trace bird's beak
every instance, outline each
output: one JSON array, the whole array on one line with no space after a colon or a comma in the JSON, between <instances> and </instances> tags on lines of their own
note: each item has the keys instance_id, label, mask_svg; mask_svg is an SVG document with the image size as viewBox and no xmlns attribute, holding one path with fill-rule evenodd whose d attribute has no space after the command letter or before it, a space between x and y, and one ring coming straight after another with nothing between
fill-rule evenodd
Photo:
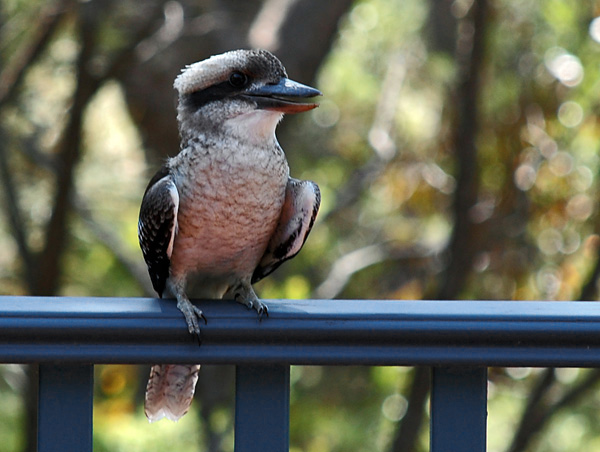
<instances>
[{"instance_id":1,"label":"bird's beak","mask_svg":"<svg viewBox=\"0 0 600 452\"><path fill-rule=\"evenodd\" d=\"M247 91L243 94L250 96L257 104L259 109L283 112L284 113L298 113L307 111L316 108L319 104L300 102L304 98L309 98L322 95L321 91L286 78L282 78L277 84L272 84L261 86Z\"/></svg>"}]
</instances>

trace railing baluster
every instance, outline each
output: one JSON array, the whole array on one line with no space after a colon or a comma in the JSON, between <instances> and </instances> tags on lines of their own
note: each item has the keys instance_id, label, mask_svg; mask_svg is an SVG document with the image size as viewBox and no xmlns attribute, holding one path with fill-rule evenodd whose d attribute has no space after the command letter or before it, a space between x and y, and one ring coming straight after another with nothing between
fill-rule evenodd
<instances>
[{"instance_id":1,"label":"railing baluster","mask_svg":"<svg viewBox=\"0 0 600 452\"><path fill-rule=\"evenodd\" d=\"M289 451L289 399L290 367L286 365L242 366L238 365L236 369L236 397L235 420L235 452L274 451L272 452Z\"/></svg>"},{"instance_id":2,"label":"railing baluster","mask_svg":"<svg viewBox=\"0 0 600 452\"><path fill-rule=\"evenodd\" d=\"M487 400L487 368L436 367L432 371L431 414L431 452L484 452L486 448Z\"/></svg>"},{"instance_id":3,"label":"railing baluster","mask_svg":"<svg viewBox=\"0 0 600 452\"><path fill-rule=\"evenodd\" d=\"M40 364L39 369L38 434L38 452L92 452L92 413L93 391L93 365L57 364Z\"/></svg>"}]
</instances>

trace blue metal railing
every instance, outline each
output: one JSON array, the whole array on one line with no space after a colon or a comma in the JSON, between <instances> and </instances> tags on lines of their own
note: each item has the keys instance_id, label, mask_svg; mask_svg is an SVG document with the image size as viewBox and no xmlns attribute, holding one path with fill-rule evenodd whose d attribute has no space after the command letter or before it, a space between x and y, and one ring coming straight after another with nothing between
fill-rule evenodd
<instances>
[{"instance_id":1,"label":"blue metal railing","mask_svg":"<svg viewBox=\"0 0 600 452\"><path fill-rule=\"evenodd\" d=\"M600 367L600 304L580 302L421 301L323 300L269 301L269 318L259 323L256 314L233 302L213 301L198 302L210 321L202 330L202 347L188 334L181 315L172 301L151 299L0 297L0 363L40 363L38 451L92 451L92 403L93 365L103 363L195 363L236 365L235 451L286 451L289 443L289 366L294 364L379 365L432 365L431 426L431 452L484 452L486 445L487 366L539 366Z\"/></svg>"}]
</instances>

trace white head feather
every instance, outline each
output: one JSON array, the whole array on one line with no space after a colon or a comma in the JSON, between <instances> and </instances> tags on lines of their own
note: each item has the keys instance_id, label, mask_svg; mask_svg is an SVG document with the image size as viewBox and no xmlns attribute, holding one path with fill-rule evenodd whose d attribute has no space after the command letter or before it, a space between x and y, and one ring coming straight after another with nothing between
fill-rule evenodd
<instances>
[{"instance_id":1,"label":"white head feather","mask_svg":"<svg viewBox=\"0 0 600 452\"><path fill-rule=\"evenodd\" d=\"M227 80L232 71L236 70L241 71L248 68L248 66L253 59L259 58L262 64L267 63L274 72L280 72L283 76L287 76L283 67L277 58L267 51L263 50L236 50L213 56L209 58L192 64L185 67L174 82L174 87L178 92L180 96L202 90L211 86Z\"/></svg>"}]
</instances>

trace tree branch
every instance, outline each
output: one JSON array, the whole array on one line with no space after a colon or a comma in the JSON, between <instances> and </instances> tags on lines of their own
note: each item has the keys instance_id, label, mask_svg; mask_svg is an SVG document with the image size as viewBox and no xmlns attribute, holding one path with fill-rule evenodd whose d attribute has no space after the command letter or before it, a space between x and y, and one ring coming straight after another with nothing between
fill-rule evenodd
<instances>
[{"instance_id":1,"label":"tree branch","mask_svg":"<svg viewBox=\"0 0 600 452\"><path fill-rule=\"evenodd\" d=\"M334 262L328 275L315 290L314 297L320 299L331 299L337 297L344 289L350 281L354 274L369 267L383 262L390 261L398 262L399 261L425 259L433 255L433 251L424 247L417 245L399 249L392 248L389 243L380 243L356 249L340 257Z\"/></svg>"},{"instance_id":2,"label":"tree branch","mask_svg":"<svg viewBox=\"0 0 600 452\"><path fill-rule=\"evenodd\" d=\"M549 368L544 370L538 379L530 393L527 404L524 410L517 430L510 446L507 450L513 452L524 450L529 443L534 432L541 428L540 420L544 417L542 413L543 409L542 404L546 394L553 386L555 382L555 372L554 368Z\"/></svg>"},{"instance_id":3,"label":"tree branch","mask_svg":"<svg viewBox=\"0 0 600 452\"><path fill-rule=\"evenodd\" d=\"M60 261L66 245L67 237L67 218L72 206L74 168L80 159L81 153L81 138L83 115L85 108L90 100L104 82L110 78L118 77L133 57L137 44L154 30L160 8L155 8L146 21L134 35L129 44L118 53L104 73L100 76L94 76L88 69L94 53L98 20L101 12L101 5L91 4L81 4L79 11L79 27L81 50L76 63L77 83L70 112L69 121L58 144L56 172L57 188L53 204L52 214L46 229L45 246L40 256L36 282L31 291L35 294L53 294L58 290L61 268ZM147 293L147 284L140 274L140 269L114 248L114 237L109 237L101 227L91 228L113 251L115 255L130 271ZM80 213L85 220L90 220L83 209Z\"/></svg>"},{"instance_id":4,"label":"tree branch","mask_svg":"<svg viewBox=\"0 0 600 452\"><path fill-rule=\"evenodd\" d=\"M15 97L27 71L47 47L53 35L65 12L66 0L45 7L38 20L31 37L18 49L10 60L10 65L5 66L0 75L0 109L11 102ZM11 229L23 263L23 273L26 284L30 288L35 285L35 267L33 254L27 240L27 230L26 223L23 218L15 183L10 166L10 161L2 138L0 148L0 176L5 197L7 215Z\"/></svg>"},{"instance_id":5,"label":"tree branch","mask_svg":"<svg viewBox=\"0 0 600 452\"><path fill-rule=\"evenodd\" d=\"M577 403L600 382L600 369L594 369L589 371L585 378L564 394L558 401L551 405L543 406L539 404L528 411L529 404L524 413L519 428L508 451L511 452L522 452L526 450L531 442L540 431L547 425L551 418L563 410ZM542 376L538 385L540 389L540 399L546 394L553 385L552 384L555 379L553 370L548 369Z\"/></svg>"},{"instance_id":6,"label":"tree branch","mask_svg":"<svg viewBox=\"0 0 600 452\"><path fill-rule=\"evenodd\" d=\"M248 45L263 47L277 54L281 60L292 78L302 82L308 83L313 80L320 65L330 50L332 43L337 31L340 18L353 4L354 0L338 0L326 2L319 0L295 0L277 1L269 0L264 3L248 33ZM277 24L273 27L267 27L266 24Z\"/></svg>"},{"instance_id":7,"label":"tree branch","mask_svg":"<svg viewBox=\"0 0 600 452\"><path fill-rule=\"evenodd\" d=\"M25 222L21 213L22 211L16 190L16 184L12 176L12 172L9 165L9 159L5 149L5 141L2 130L0 130L0 178L2 185L8 220L23 263L23 273L28 287L33 287L35 280L35 272L34 261L31 250L28 243Z\"/></svg>"},{"instance_id":8,"label":"tree branch","mask_svg":"<svg viewBox=\"0 0 600 452\"><path fill-rule=\"evenodd\" d=\"M386 165L396 154L396 148L393 141L390 137L392 133L398 102L406 73L406 60L398 51L389 55L389 62L380 91L374 117L368 133L369 144L373 150L373 154L366 164L355 170L346 183L338 192L335 203L329 211L321 217L321 221L326 221L332 216L356 202L365 190L369 188L373 180L384 170Z\"/></svg>"},{"instance_id":9,"label":"tree branch","mask_svg":"<svg viewBox=\"0 0 600 452\"><path fill-rule=\"evenodd\" d=\"M415 367L413 370L413 378L410 384L410 393L408 396L408 407L413 409L408 409L400 424L393 441L391 451L394 452L412 452L416 447L417 440L423 424L425 403L430 390L430 375L431 369L428 367Z\"/></svg>"},{"instance_id":10,"label":"tree branch","mask_svg":"<svg viewBox=\"0 0 600 452\"><path fill-rule=\"evenodd\" d=\"M33 63L43 52L49 43L51 38L66 10L66 1L62 1L52 5L45 7L41 15L37 18L32 37L24 44L21 47L11 59L11 65L5 67L0 74L0 107L11 101L17 93L17 89L23 80L24 76Z\"/></svg>"},{"instance_id":11,"label":"tree branch","mask_svg":"<svg viewBox=\"0 0 600 452\"><path fill-rule=\"evenodd\" d=\"M36 284L31 289L33 295L54 295L58 289L61 269L60 261L66 246L67 236L67 218L70 211L70 199L73 183L73 175L76 164L80 160L82 124L84 110L88 102L98 88L98 84L88 70L95 46L97 17L96 5L92 3L80 5L79 29L81 48L76 64L77 83L71 108L69 120L64 133L58 144L57 173L57 189L54 199L51 217L47 225L45 237L45 246L41 253L37 270Z\"/></svg>"},{"instance_id":12,"label":"tree branch","mask_svg":"<svg viewBox=\"0 0 600 452\"><path fill-rule=\"evenodd\" d=\"M575 386L558 401L551 405L544 406L543 402L546 395L552 388L556 378L553 367L544 371L539 378L524 410L517 430L507 452L518 452L525 451L536 434L540 432L557 412L575 403L600 380L600 370L596 369L588 374L587 378ZM597 291L597 280L600 274L600 249L596 249L596 260L594 268L583 286L578 301L590 301L595 299Z\"/></svg>"},{"instance_id":13,"label":"tree branch","mask_svg":"<svg viewBox=\"0 0 600 452\"><path fill-rule=\"evenodd\" d=\"M473 31L458 38L457 55L461 77L456 95L457 110L454 143L453 147L456 154L457 174L457 182L454 200L454 225L448 248L449 260L442 278L442 283L435 297L439 299L454 299L459 295L463 288L471 268L477 245L474 242L473 222L470 217L471 209L477 202L479 186L479 172L476 140L479 126L479 99L481 87L482 68L484 63L486 26L489 6L487 0L476 0L472 5L470 14Z\"/></svg>"},{"instance_id":14,"label":"tree branch","mask_svg":"<svg viewBox=\"0 0 600 452\"><path fill-rule=\"evenodd\" d=\"M73 206L76 212L99 241L111 251L116 258L128 271L142 289L145 295L150 297L155 296L155 292L151 284L146 266L141 259L137 259L133 258L131 253L125 252L127 248L117 234L114 233L111 228L104 225L95 218L92 211L87 204L77 193L73 193Z\"/></svg>"},{"instance_id":15,"label":"tree branch","mask_svg":"<svg viewBox=\"0 0 600 452\"><path fill-rule=\"evenodd\" d=\"M473 241L473 225L470 218L470 211L477 201L479 186L479 170L477 162L476 138L478 133L478 101L480 93L482 70L485 52L485 36L489 5L487 0L475 0L466 19L472 26L473 33L458 37L457 59L461 76L456 94L457 116L455 126L454 151L456 155L457 173L457 183L454 200L454 226L447 250L450 257L442 277L442 282L433 299L454 299L462 291L471 268L476 245ZM423 412L423 404L409 403L407 413L399 427L393 451L411 452L415 450L418 433L422 428ZM418 390L421 382L414 380L411 393ZM411 426L405 427L409 419Z\"/></svg>"}]
</instances>

